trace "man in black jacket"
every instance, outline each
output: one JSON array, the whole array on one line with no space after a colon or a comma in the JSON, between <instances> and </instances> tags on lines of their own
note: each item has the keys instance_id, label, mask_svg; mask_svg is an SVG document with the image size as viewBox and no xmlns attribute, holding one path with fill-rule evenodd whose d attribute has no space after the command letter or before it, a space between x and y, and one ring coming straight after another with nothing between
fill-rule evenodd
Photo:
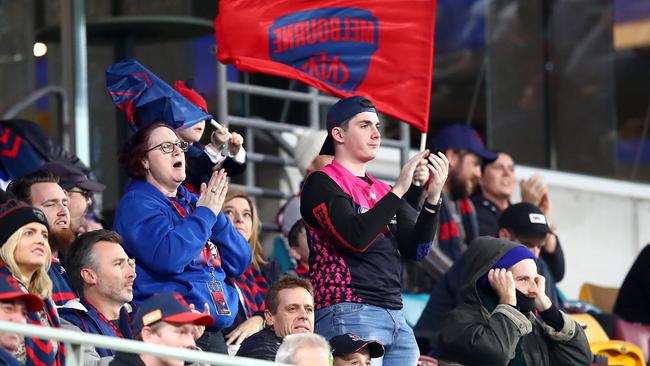
<instances>
[{"instance_id":1,"label":"man in black jacket","mask_svg":"<svg viewBox=\"0 0 650 366\"><path fill-rule=\"evenodd\" d=\"M538 273L546 279L545 293L555 305L561 308L562 304L558 294L553 272L546 261L539 256L550 231L545 217L540 209L530 203L522 202L509 206L498 219L498 238L516 242L525 245L537 259L537 265ZM452 310L462 302L460 295L461 286L465 279L463 278L467 265L465 255L456 262L445 275L442 281L436 284L432 291L428 302L415 328L416 336L431 340L439 330L440 324L448 314ZM564 272L564 261L561 265Z\"/></svg>"},{"instance_id":2,"label":"man in black jacket","mask_svg":"<svg viewBox=\"0 0 650 366\"><path fill-rule=\"evenodd\" d=\"M481 237L473 241L464 255L465 264L460 295L462 303L446 316L441 325L440 331L435 340L438 359L469 365L543 365L565 366L591 365L592 356L584 330L573 320L558 309L544 292L545 278L538 274L534 256L530 250L519 244L506 240Z\"/></svg>"},{"instance_id":3,"label":"man in black jacket","mask_svg":"<svg viewBox=\"0 0 650 366\"><path fill-rule=\"evenodd\" d=\"M300 333L313 333L314 325L314 308L313 289L310 283L306 280L290 276L286 276L275 282L268 291L265 301L265 315L266 327L262 330L245 339L240 346L237 356L247 357L272 361L275 360L277 351L285 336Z\"/></svg>"}]
</instances>

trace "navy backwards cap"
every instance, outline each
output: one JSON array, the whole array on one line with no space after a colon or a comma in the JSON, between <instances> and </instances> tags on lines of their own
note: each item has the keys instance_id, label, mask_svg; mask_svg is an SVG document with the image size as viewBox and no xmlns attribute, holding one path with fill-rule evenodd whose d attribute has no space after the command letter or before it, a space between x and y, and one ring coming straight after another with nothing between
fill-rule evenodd
<instances>
[{"instance_id":1,"label":"navy backwards cap","mask_svg":"<svg viewBox=\"0 0 650 366\"><path fill-rule=\"evenodd\" d=\"M145 326L149 326L160 321L176 324L183 324L190 323L196 325L210 326L214 323L214 318L208 314L193 312L184 298L179 294L175 292L165 292L154 295L143 302L137 310L133 318L133 329L135 335L139 334Z\"/></svg>"},{"instance_id":2,"label":"navy backwards cap","mask_svg":"<svg viewBox=\"0 0 650 366\"><path fill-rule=\"evenodd\" d=\"M502 213L498 220L499 227L509 229L516 235L544 235L552 232L548 225L546 218L541 210L536 206L527 202L521 202L510 206Z\"/></svg>"},{"instance_id":3,"label":"navy backwards cap","mask_svg":"<svg viewBox=\"0 0 650 366\"><path fill-rule=\"evenodd\" d=\"M30 223L35 222L42 224L49 230L49 226L46 217L42 211L23 202L13 199L9 199L4 202L0 203L0 246L4 245L9 238L19 229L23 226Z\"/></svg>"},{"instance_id":4,"label":"navy backwards cap","mask_svg":"<svg viewBox=\"0 0 650 366\"><path fill-rule=\"evenodd\" d=\"M73 188L77 187L87 191L96 192L101 192L105 190L106 186L103 184L93 180L91 180L78 168L71 164L60 161L53 161L45 164L41 167L41 169L52 173L60 178L59 184L64 190L68 191Z\"/></svg>"},{"instance_id":5,"label":"navy backwards cap","mask_svg":"<svg viewBox=\"0 0 650 366\"><path fill-rule=\"evenodd\" d=\"M332 348L332 352L334 357L342 356L346 354L355 353L364 348L368 349L371 358L378 358L383 356L385 351L384 346L381 342L374 340L367 340L350 333L336 336L330 339L329 342Z\"/></svg>"},{"instance_id":6,"label":"navy backwards cap","mask_svg":"<svg viewBox=\"0 0 650 366\"><path fill-rule=\"evenodd\" d=\"M511 267L521 261L527 259L531 259L536 262L537 257L536 259L534 255L529 249L522 245L518 245L507 252L492 266L492 269L507 269Z\"/></svg>"},{"instance_id":7,"label":"navy backwards cap","mask_svg":"<svg viewBox=\"0 0 650 366\"><path fill-rule=\"evenodd\" d=\"M371 112L376 114L377 112L376 108L370 100L361 96L352 96L347 98L341 99L329 109L326 121L328 134L321 148L319 155L335 155L334 142L331 133L333 128L339 126L346 121L358 114L364 112Z\"/></svg>"},{"instance_id":8,"label":"navy backwards cap","mask_svg":"<svg viewBox=\"0 0 650 366\"><path fill-rule=\"evenodd\" d=\"M443 152L448 149L458 149L467 150L482 158L486 162L491 162L497 159L498 155L496 152L493 152L486 149L478 133L472 128L459 124L454 124L446 127L439 131L433 138L429 145L432 151L439 151Z\"/></svg>"},{"instance_id":9,"label":"navy backwards cap","mask_svg":"<svg viewBox=\"0 0 650 366\"><path fill-rule=\"evenodd\" d=\"M30 312L36 312L41 311L44 307L44 303L41 298L33 294L23 291L15 278L6 275L0 274L0 302L20 299L25 301L26 310Z\"/></svg>"}]
</instances>

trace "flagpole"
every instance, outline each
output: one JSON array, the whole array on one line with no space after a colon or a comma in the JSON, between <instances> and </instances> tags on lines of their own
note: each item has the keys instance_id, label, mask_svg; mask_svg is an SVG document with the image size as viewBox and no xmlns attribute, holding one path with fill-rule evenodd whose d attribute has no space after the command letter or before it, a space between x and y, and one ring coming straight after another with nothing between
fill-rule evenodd
<instances>
[{"instance_id":1,"label":"flagpole","mask_svg":"<svg viewBox=\"0 0 650 366\"><path fill-rule=\"evenodd\" d=\"M422 132L421 135L420 146L419 151L421 152L425 150L426 146L427 133L426 132ZM419 182L414 182L412 183L416 186L420 186Z\"/></svg>"},{"instance_id":2,"label":"flagpole","mask_svg":"<svg viewBox=\"0 0 650 366\"><path fill-rule=\"evenodd\" d=\"M426 132L422 132L421 135L420 148L419 150L420 152L425 150L426 146L427 134Z\"/></svg>"}]
</instances>

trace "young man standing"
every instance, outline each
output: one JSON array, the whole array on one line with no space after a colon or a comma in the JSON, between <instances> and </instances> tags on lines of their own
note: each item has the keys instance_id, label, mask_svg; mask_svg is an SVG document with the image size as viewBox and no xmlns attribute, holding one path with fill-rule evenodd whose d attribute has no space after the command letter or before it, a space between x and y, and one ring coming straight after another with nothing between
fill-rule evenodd
<instances>
[{"instance_id":1,"label":"young man standing","mask_svg":"<svg viewBox=\"0 0 650 366\"><path fill-rule=\"evenodd\" d=\"M440 195L447 176L448 162L445 156L420 152L406 163L392 188L366 173L366 165L375 158L380 146L379 120L375 106L367 99L357 95L339 101L329 111L327 117L327 136L320 155L334 155L334 162L309 176L303 186L301 202L301 213L306 225L310 249L310 279L315 288L316 332L328 339L344 333L353 333L363 338L377 339L387 347L383 360L386 364L412 365L418 361L419 353L411 328L407 325L402 313L401 285L402 257L420 260L429 253L436 230L436 220L440 205ZM411 185L416 169L425 167L431 176L423 209L419 215L402 198ZM382 365L382 359L374 364Z\"/></svg>"}]
</instances>

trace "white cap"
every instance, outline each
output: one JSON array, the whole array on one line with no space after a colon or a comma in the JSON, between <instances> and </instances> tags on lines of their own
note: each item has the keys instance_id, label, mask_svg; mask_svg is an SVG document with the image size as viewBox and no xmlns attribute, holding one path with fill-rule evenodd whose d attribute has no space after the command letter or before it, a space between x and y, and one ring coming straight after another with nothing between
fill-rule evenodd
<instances>
[{"instance_id":1,"label":"white cap","mask_svg":"<svg viewBox=\"0 0 650 366\"><path fill-rule=\"evenodd\" d=\"M294 153L295 158L298 168L303 176L304 176L307 169L318 155L323 144L327 136L327 131L323 130L319 130L313 131L313 130L298 136L298 141L295 148Z\"/></svg>"}]
</instances>

